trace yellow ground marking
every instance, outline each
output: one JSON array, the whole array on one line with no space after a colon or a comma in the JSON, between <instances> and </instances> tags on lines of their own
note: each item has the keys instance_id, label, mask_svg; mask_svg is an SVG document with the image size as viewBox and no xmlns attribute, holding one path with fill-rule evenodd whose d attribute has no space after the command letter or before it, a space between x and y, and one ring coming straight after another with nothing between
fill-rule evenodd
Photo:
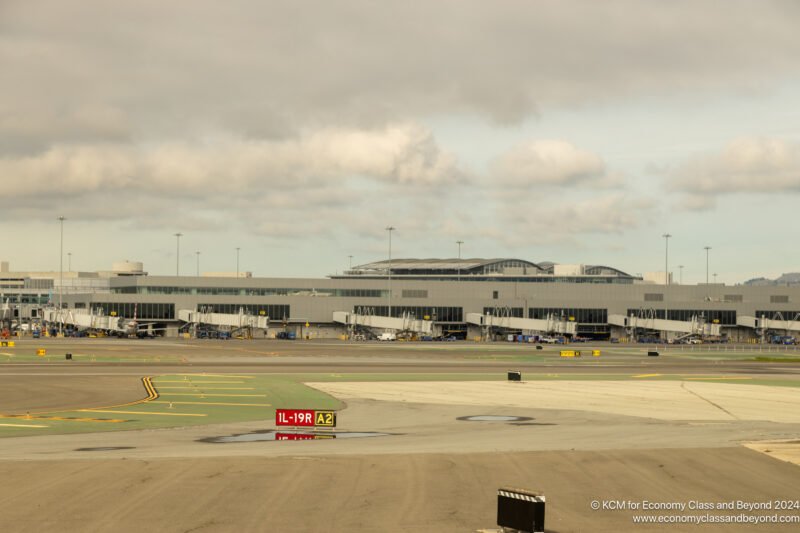
<instances>
[{"instance_id":1,"label":"yellow ground marking","mask_svg":"<svg viewBox=\"0 0 800 533\"><path fill-rule=\"evenodd\" d=\"M25 414L26 415L18 414L9 415L7 414L0 414L0 419L16 418L17 419L45 420L75 422L89 422L112 423L117 423L126 422L129 420L119 419L103 419L79 417L68 417Z\"/></svg>"},{"instance_id":2,"label":"yellow ground marking","mask_svg":"<svg viewBox=\"0 0 800 533\"><path fill-rule=\"evenodd\" d=\"M34 428L46 428L50 426L45 425L22 424L18 424L0 423L0 426L7 427L13 427Z\"/></svg>"},{"instance_id":3,"label":"yellow ground marking","mask_svg":"<svg viewBox=\"0 0 800 533\"><path fill-rule=\"evenodd\" d=\"M228 406L240 406L263 407L271 407L271 404L243 403L217 402L202 402L180 401L155 401L151 403L158 404L172 404L195 405L205 405Z\"/></svg>"},{"instance_id":4,"label":"yellow ground marking","mask_svg":"<svg viewBox=\"0 0 800 533\"><path fill-rule=\"evenodd\" d=\"M223 390L227 391L236 390L255 390L255 387L203 387L203 390ZM194 385L192 386L187 386L181 387L177 386L167 387L159 387L159 390L168 390L177 389L181 390L192 389L197 389L200 385ZM171 392L167 394L172 394Z\"/></svg>"},{"instance_id":5,"label":"yellow ground marking","mask_svg":"<svg viewBox=\"0 0 800 533\"><path fill-rule=\"evenodd\" d=\"M185 416L204 417L208 415L206 414L180 413L154 412L125 411L110 410L82 409L81 412L89 412L106 413L121 414L144 415L169 416Z\"/></svg>"},{"instance_id":6,"label":"yellow ground marking","mask_svg":"<svg viewBox=\"0 0 800 533\"><path fill-rule=\"evenodd\" d=\"M213 377L226 378L247 379L255 379L255 376L228 375L218 374L210 374L202 373L200 374L195 373L191 374L175 374L180 376L203 377Z\"/></svg>"},{"instance_id":7,"label":"yellow ground marking","mask_svg":"<svg viewBox=\"0 0 800 533\"><path fill-rule=\"evenodd\" d=\"M146 403L158 398L159 396L152 383L152 377L142 377L142 383L148 393L148 397L131 402L120 404L107 406L95 407L92 409L112 409L122 407L126 407ZM62 409L56 410L40 411L36 414L46 414L56 412L66 412ZM68 411L73 413L74 410Z\"/></svg>"},{"instance_id":8,"label":"yellow ground marking","mask_svg":"<svg viewBox=\"0 0 800 533\"><path fill-rule=\"evenodd\" d=\"M643 374L639 375L634 375L630 377L637 378L641 378L654 377L661 376L661 374Z\"/></svg>"},{"instance_id":9,"label":"yellow ground marking","mask_svg":"<svg viewBox=\"0 0 800 533\"><path fill-rule=\"evenodd\" d=\"M274 356L279 356L278 352L267 352L243 348L239 348L236 350L249 353L253 353L261 355Z\"/></svg>"},{"instance_id":10,"label":"yellow ground marking","mask_svg":"<svg viewBox=\"0 0 800 533\"><path fill-rule=\"evenodd\" d=\"M107 409L120 407L124 407L146 403L153 400L157 399L159 396L154 387L152 383L152 377L142 377L142 382L148 394L148 397L135 401L122 404L103 407L98 407L94 409Z\"/></svg>"},{"instance_id":11,"label":"yellow ground marking","mask_svg":"<svg viewBox=\"0 0 800 533\"><path fill-rule=\"evenodd\" d=\"M728 377L722 376L724 377L688 377L683 379L690 380L749 380L754 379L751 377L743 377L737 376L733 377Z\"/></svg>"},{"instance_id":12,"label":"yellow ground marking","mask_svg":"<svg viewBox=\"0 0 800 533\"><path fill-rule=\"evenodd\" d=\"M209 394L203 393L176 393L170 392L165 395L174 396L203 396L226 397L266 397L266 394L219 394L213 393Z\"/></svg>"},{"instance_id":13,"label":"yellow ground marking","mask_svg":"<svg viewBox=\"0 0 800 533\"><path fill-rule=\"evenodd\" d=\"M197 383L210 384L244 384L244 381L197 381ZM192 381L183 380L169 381L159 380L155 383L158 385L165 383L175 384L179 383L184 384L189 383Z\"/></svg>"}]
</instances>

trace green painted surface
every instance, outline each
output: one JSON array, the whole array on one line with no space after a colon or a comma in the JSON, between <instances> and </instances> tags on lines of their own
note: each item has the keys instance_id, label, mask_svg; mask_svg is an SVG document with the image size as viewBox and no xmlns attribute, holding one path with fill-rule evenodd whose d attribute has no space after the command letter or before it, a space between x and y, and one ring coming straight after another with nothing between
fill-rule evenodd
<instances>
[{"instance_id":1,"label":"green painted surface","mask_svg":"<svg viewBox=\"0 0 800 533\"><path fill-rule=\"evenodd\" d=\"M153 401L136 404L78 411L62 411L31 414L31 418L0 418L0 424L46 425L46 428L32 428L0 426L0 437L109 431L173 427L259 420L274 421L276 408L301 408L325 410L335 410L341 408L341 402L322 392L303 385L299 380L270 375L254 375L252 379L228 377L196 375L186 376L164 375L152 379L160 398ZM125 422L92 422L68 420L53 420L45 417L115 419L124 419ZM234 388L245 388L253 390L218 390L225 387ZM240 381L243 383L205 383L216 381ZM184 414L205 416L179 416ZM187 388L165 388L183 386ZM213 405L221 403L234 405ZM147 395L143 388L142 395Z\"/></svg>"}]
</instances>

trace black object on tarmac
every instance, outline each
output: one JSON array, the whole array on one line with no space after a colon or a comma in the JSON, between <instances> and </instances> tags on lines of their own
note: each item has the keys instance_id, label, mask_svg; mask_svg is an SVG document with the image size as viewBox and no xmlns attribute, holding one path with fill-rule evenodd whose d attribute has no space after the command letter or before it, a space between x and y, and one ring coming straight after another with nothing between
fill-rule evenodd
<instances>
[{"instance_id":1,"label":"black object on tarmac","mask_svg":"<svg viewBox=\"0 0 800 533\"><path fill-rule=\"evenodd\" d=\"M72 354L70 353L66 353L66 357L65 355L66 360L72 360Z\"/></svg>"},{"instance_id":2,"label":"black object on tarmac","mask_svg":"<svg viewBox=\"0 0 800 533\"><path fill-rule=\"evenodd\" d=\"M520 371L508 371L508 381L515 381L520 382L522 377Z\"/></svg>"},{"instance_id":3,"label":"black object on tarmac","mask_svg":"<svg viewBox=\"0 0 800 533\"><path fill-rule=\"evenodd\" d=\"M497 525L506 528L511 528L521 532L534 533L544 532L545 510L545 496L537 492L514 488L499 488L498 492L497 515Z\"/></svg>"},{"instance_id":4,"label":"black object on tarmac","mask_svg":"<svg viewBox=\"0 0 800 533\"><path fill-rule=\"evenodd\" d=\"M659 356L659 352L658 351L654 351L650 350L652 351L648 351L647 355L650 356Z\"/></svg>"}]
</instances>

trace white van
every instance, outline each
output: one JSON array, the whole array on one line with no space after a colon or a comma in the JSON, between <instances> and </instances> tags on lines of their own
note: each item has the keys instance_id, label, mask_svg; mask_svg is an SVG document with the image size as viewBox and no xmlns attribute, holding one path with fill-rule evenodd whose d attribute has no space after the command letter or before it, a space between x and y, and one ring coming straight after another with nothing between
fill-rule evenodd
<instances>
[{"instance_id":1,"label":"white van","mask_svg":"<svg viewBox=\"0 0 800 533\"><path fill-rule=\"evenodd\" d=\"M396 341L396 333L392 332L385 332L380 335L376 338L380 341Z\"/></svg>"}]
</instances>

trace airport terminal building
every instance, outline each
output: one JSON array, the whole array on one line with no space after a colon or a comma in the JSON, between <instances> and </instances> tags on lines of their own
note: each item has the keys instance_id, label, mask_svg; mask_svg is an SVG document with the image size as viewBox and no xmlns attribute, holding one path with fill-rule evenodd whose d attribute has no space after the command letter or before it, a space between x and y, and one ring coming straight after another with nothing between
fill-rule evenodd
<instances>
[{"instance_id":1,"label":"airport terminal building","mask_svg":"<svg viewBox=\"0 0 800 533\"><path fill-rule=\"evenodd\" d=\"M334 314L344 312L371 316L414 317L434 322L445 335L471 339L481 335L480 327L467 321L467 316L476 314L533 319L551 317L575 323L577 336L597 339L626 338L633 332L618 317L638 317L646 320L690 321L695 317L720 326L721 336L736 341L752 340L766 332L751 320L755 317L792 322L800 318L800 286L759 286L712 284L687 285L650 283L612 267L599 265L565 265L501 258L497 259L395 259L356 266L342 274L321 278L269 278L221 276L147 276L140 263L92 277L56 278L44 290L42 280L17 276L14 288L3 288L3 298L17 304L16 315L35 321L45 300L56 307L60 299L64 308L151 321L163 327L168 336L181 332L180 310L268 316L271 332L288 331L307 338L335 338L347 332L347 327L333 320ZM25 284L39 286L33 293ZM5 287L13 276L5 275Z\"/></svg>"}]
</instances>

